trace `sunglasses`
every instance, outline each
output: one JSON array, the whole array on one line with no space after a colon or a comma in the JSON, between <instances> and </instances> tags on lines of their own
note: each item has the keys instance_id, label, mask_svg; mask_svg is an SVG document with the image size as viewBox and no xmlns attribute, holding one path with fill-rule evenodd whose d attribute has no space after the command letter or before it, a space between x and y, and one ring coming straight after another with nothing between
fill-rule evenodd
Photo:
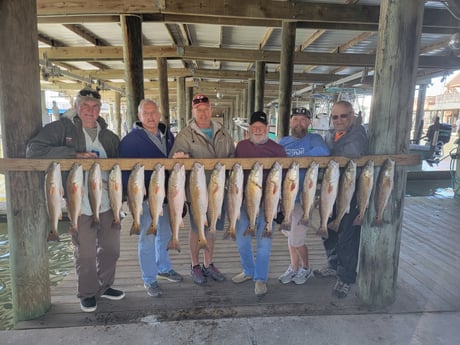
<instances>
[{"instance_id":1,"label":"sunglasses","mask_svg":"<svg viewBox=\"0 0 460 345\"><path fill-rule=\"evenodd\" d=\"M332 119L334 120L338 120L339 118L344 119L348 118L349 114L341 114L339 115L331 115Z\"/></svg>"},{"instance_id":2,"label":"sunglasses","mask_svg":"<svg viewBox=\"0 0 460 345\"><path fill-rule=\"evenodd\" d=\"M79 95L83 97L87 97L90 96L99 100L101 97L101 96L97 91L89 90L81 90L79 93Z\"/></svg>"},{"instance_id":3,"label":"sunglasses","mask_svg":"<svg viewBox=\"0 0 460 345\"><path fill-rule=\"evenodd\" d=\"M201 103L209 103L209 101L208 97L200 97L198 98L197 98L192 101L193 105L195 105Z\"/></svg>"}]
</instances>

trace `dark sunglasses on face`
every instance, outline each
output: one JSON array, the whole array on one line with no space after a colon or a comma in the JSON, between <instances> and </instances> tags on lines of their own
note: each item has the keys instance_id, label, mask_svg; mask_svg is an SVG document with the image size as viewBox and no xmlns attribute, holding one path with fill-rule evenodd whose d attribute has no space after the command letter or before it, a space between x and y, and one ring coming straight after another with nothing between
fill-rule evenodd
<instances>
[{"instance_id":1,"label":"dark sunglasses on face","mask_svg":"<svg viewBox=\"0 0 460 345\"><path fill-rule=\"evenodd\" d=\"M194 104L192 105L195 105L201 103L209 103L209 99L206 97L201 97L203 98L198 98L194 99L192 103Z\"/></svg>"},{"instance_id":2,"label":"dark sunglasses on face","mask_svg":"<svg viewBox=\"0 0 460 345\"><path fill-rule=\"evenodd\" d=\"M341 119L345 119L350 115L348 114L341 114L339 115L331 115L332 119L334 120L338 120L340 116Z\"/></svg>"},{"instance_id":3,"label":"dark sunglasses on face","mask_svg":"<svg viewBox=\"0 0 460 345\"><path fill-rule=\"evenodd\" d=\"M89 90L81 90L79 93L80 96L85 97L90 96L97 99L100 99L101 97L99 93L95 91Z\"/></svg>"}]
</instances>

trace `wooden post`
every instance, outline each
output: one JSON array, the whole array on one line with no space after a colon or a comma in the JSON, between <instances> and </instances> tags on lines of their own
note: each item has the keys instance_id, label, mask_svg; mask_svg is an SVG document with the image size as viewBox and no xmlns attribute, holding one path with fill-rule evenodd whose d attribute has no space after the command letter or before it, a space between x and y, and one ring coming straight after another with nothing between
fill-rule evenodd
<instances>
[{"instance_id":1,"label":"wooden post","mask_svg":"<svg viewBox=\"0 0 460 345\"><path fill-rule=\"evenodd\" d=\"M25 158L26 142L42 128L42 111L40 101L40 89L37 38L37 1L23 0L1 0L0 5L0 41L4 48L0 56L0 114L4 158ZM5 177L7 205L8 233L10 252L10 264L12 283L12 294L14 322L36 318L42 315L50 308L51 300L48 266L49 259L47 237L49 230L48 220L45 207L44 180L44 172L6 172Z\"/></svg>"},{"instance_id":2,"label":"wooden post","mask_svg":"<svg viewBox=\"0 0 460 345\"><path fill-rule=\"evenodd\" d=\"M251 115L252 114L247 112L248 107L247 104L248 100L247 99L248 93L246 88L245 88L241 90L241 106L240 111L241 113L246 115L249 119Z\"/></svg>"},{"instance_id":3,"label":"wooden post","mask_svg":"<svg viewBox=\"0 0 460 345\"><path fill-rule=\"evenodd\" d=\"M185 94L186 90L185 77L179 77L177 80L177 98L176 96L177 111L176 115L177 127L178 131L185 127L186 119L186 98Z\"/></svg>"},{"instance_id":4,"label":"wooden post","mask_svg":"<svg viewBox=\"0 0 460 345\"><path fill-rule=\"evenodd\" d=\"M255 103L254 107L255 111L263 111L264 109L264 94L265 72L265 62L261 61L257 61L256 63L255 84Z\"/></svg>"},{"instance_id":5,"label":"wooden post","mask_svg":"<svg viewBox=\"0 0 460 345\"><path fill-rule=\"evenodd\" d=\"M247 99L247 112L248 114L252 114L255 110L255 98L254 100L255 92L255 79L250 79L248 80Z\"/></svg>"},{"instance_id":6,"label":"wooden post","mask_svg":"<svg viewBox=\"0 0 460 345\"><path fill-rule=\"evenodd\" d=\"M186 98L186 116L185 127L192 118L192 100L194 96L194 92L193 87L187 87Z\"/></svg>"},{"instance_id":7,"label":"wooden post","mask_svg":"<svg viewBox=\"0 0 460 345\"><path fill-rule=\"evenodd\" d=\"M131 129L132 125L137 119L137 108L140 102L144 97L143 66L143 51L142 20L140 16L130 15L121 15L120 18L123 37L123 55L125 66L126 92L127 120L127 124L128 130Z\"/></svg>"},{"instance_id":8,"label":"wooden post","mask_svg":"<svg viewBox=\"0 0 460 345\"><path fill-rule=\"evenodd\" d=\"M413 139L415 144L419 144L421 135L422 135L423 125L424 108L425 100L426 96L427 84L420 84L419 89L417 101L417 105L416 114L414 122L414 130Z\"/></svg>"},{"instance_id":9,"label":"wooden post","mask_svg":"<svg viewBox=\"0 0 460 345\"><path fill-rule=\"evenodd\" d=\"M170 124L170 120L169 97L168 81L167 68L167 59L163 57L159 57L161 58L157 58L157 64L159 77L160 105L162 116L163 121L168 125Z\"/></svg>"},{"instance_id":10,"label":"wooden post","mask_svg":"<svg viewBox=\"0 0 460 345\"><path fill-rule=\"evenodd\" d=\"M292 85L294 57L296 26L296 22L283 21L282 28L282 41L280 63L280 73L279 96L279 109L277 123L277 137L280 138L289 135L289 119L291 103Z\"/></svg>"},{"instance_id":11,"label":"wooden post","mask_svg":"<svg viewBox=\"0 0 460 345\"><path fill-rule=\"evenodd\" d=\"M114 110L113 112L114 126L115 133L120 137L122 136L122 121L120 108L121 104L121 94L118 92L114 92L114 102L113 106Z\"/></svg>"},{"instance_id":12,"label":"wooden post","mask_svg":"<svg viewBox=\"0 0 460 345\"><path fill-rule=\"evenodd\" d=\"M405 153L409 152L409 143L414 93L423 15L424 1L403 1L381 0L380 7L379 38L377 50L374 79L374 93L369 126L370 154L384 154ZM361 245L359 257L358 296L362 302L369 305L384 306L393 303L395 299L404 203L404 198L406 187L406 168L396 165L393 190L384 213L384 225L380 229L369 225L375 216L374 201L374 192L371 197L370 205L361 234Z\"/></svg>"}]
</instances>

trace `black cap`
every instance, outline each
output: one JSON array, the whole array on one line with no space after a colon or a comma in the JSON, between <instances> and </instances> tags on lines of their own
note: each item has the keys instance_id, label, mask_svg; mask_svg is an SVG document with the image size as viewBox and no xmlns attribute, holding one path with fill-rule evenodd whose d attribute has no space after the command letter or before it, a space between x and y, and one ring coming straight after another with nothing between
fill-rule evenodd
<instances>
[{"instance_id":1,"label":"black cap","mask_svg":"<svg viewBox=\"0 0 460 345\"><path fill-rule=\"evenodd\" d=\"M311 119L311 112L307 109L304 107L296 107L292 109L291 117L295 115L304 116L310 119Z\"/></svg>"},{"instance_id":2,"label":"black cap","mask_svg":"<svg viewBox=\"0 0 460 345\"><path fill-rule=\"evenodd\" d=\"M256 122L260 122L266 125L268 125L268 118L267 114L262 111L256 111L251 115L250 122L249 124L251 125Z\"/></svg>"}]
</instances>

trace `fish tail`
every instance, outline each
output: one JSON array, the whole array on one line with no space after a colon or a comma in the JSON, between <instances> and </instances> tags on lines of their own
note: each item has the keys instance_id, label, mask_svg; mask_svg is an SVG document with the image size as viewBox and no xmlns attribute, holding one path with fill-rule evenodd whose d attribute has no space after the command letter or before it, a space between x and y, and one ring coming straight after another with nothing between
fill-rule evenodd
<instances>
[{"instance_id":1,"label":"fish tail","mask_svg":"<svg viewBox=\"0 0 460 345\"><path fill-rule=\"evenodd\" d=\"M198 243L198 247L199 251L200 249L204 249L206 250L208 249L208 245L206 239L202 239L204 240L199 240Z\"/></svg>"},{"instance_id":2,"label":"fish tail","mask_svg":"<svg viewBox=\"0 0 460 345\"><path fill-rule=\"evenodd\" d=\"M289 231L291 230L291 225L288 223L282 223L280 226L279 230L282 231L282 230Z\"/></svg>"},{"instance_id":3,"label":"fish tail","mask_svg":"<svg viewBox=\"0 0 460 345\"><path fill-rule=\"evenodd\" d=\"M329 223L328 223L327 227L332 230L336 232L337 232L340 224L341 223L337 222L337 219L333 221Z\"/></svg>"},{"instance_id":4,"label":"fish tail","mask_svg":"<svg viewBox=\"0 0 460 345\"><path fill-rule=\"evenodd\" d=\"M321 227L317 230L316 235L317 235L323 238L323 239L327 239L328 237L327 228L323 227Z\"/></svg>"},{"instance_id":5,"label":"fish tail","mask_svg":"<svg viewBox=\"0 0 460 345\"><path fill-rule=\"evenodd\" d=\"M133 223L133 224L130 231L130 236L134 234L137 235L141 234L140 233L140 225L135 223Z\"/></svg>"},{"instance_id":6,"label":"fish tail","mask_svg":"<svg viewBox=\"0 0 460 345\"><path fill-rule=\"evenodd\" d=\"M262 232L262 237L271 238L272 238L272 231L268 229L265 229L263 233Z\"/></svg>"},{"instance_id":7,"label":"fish tail","mask_svg":"<svg viewBox=\"0 0 460 345\"><path fill-rule=\"evenodd\" d=\"M213 240L215 239L216 229L214 228L209 228L207 232L206 230L206 238L209 239Z\"/></svg>"},{"instance_id":8,"label":"fish tail","mask_svg":"<svg viewBox=\"0 0 460 345\"><path fill-rule=\"evenodd\" d=\"M232 239L235 240L236 238L235 232L235 228L233 227L229 227L225 232L223 238L224 240L228 239Z\"/></svg>"},{"instance_id":9,"label":"fish tail","mask_svg":"<svg viewBox=\"0 0 460 345\"><path fill-rule=\"evenodd\" d=\"M157 233L157 224L152 223L147 232L147 235L151 234L156 235Z\"/></svg>"},{"instance_id":10,"label":"fish tail","mask_svg":"<svg viewBox=\"0 0 460 345\"><path fill-rule=\"evenodd\" d=\"M383 225L383 217L380 217L377 215L374 220L372 224L370 225L373 227L382 227Z\"/></svg>"},{"instance_id":11,"label":"fish tail","mask_svg":"<svg viewBox=\"0 0 460 345\"><path fill-rule=\"evenodd\" d=\"M307 218L304 217L300 219L298 223L299 226L299 224L302 225L307 226L307 227L311 225L311 220Z\"/></svg>"},{"instance_id":12,"label":"fish tail","mask_svg":"<svg viewBox=\"0 0 460 345\"><path fill-rule=\"evenodd\" d=\"M254 236L255 234L255 228L250 225L249 225L247 229L244 233L245 236L248 235Z\"/></svg>"},{"instance_id":13,"label":"fish tail","mask_svg":"<svg viewBox=\"0 0 460 345\"><path fill-rule=\"evenodd\" d=\"M179 239L171 239L168 244L168 250L173 249L177 250L178 253L182 252L181 251L180 244L178 240Z\"/></svg>"},{"instance_id":14,"label":"fish tail","mask_svg":"<svg viewBox=\"0 0 460 345\"><path fill-rule=\"evenodd\" d=\"M50 231L47 238L47 241L55 241L59 242L60 240L58 233L54 231Z\"/></svg>"},{"instance_id":15,"label":"fish tail","mask_svg":"<svg viewBox=\"0 0 460 345\"><path fill-rule=\"evenodd\" d=\"M354 220L352 224L353 226L357 226L362 224L362 220L363 218L361 214L358 214Z\"/></svg>"}]
</instances>

